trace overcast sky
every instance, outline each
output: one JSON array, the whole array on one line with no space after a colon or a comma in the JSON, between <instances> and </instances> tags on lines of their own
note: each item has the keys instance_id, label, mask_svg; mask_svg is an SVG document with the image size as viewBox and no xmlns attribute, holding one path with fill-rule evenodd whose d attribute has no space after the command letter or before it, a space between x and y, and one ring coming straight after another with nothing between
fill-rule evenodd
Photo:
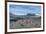
<instances>
[{"instance_id":1,"label":"overcast sky","mask_svg":"<svg viewBox=\"0 0 46 34\"><path fill-rule=\"evenodd\" d=\"M37 6L29 5L18 5L10 4L9 8L11 9L9 11L14 14L19 15L26 15L28 13L35 13L36 15L40 15L41 11L41 6Z\"/></svg>"}]
</instances>

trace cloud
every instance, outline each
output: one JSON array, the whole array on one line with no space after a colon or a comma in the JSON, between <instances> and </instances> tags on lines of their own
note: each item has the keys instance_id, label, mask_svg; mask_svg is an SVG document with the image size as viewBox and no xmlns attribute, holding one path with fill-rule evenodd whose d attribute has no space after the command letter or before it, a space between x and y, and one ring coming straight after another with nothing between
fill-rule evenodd
<instances>
[{"instance_id":1,"label":"cloud","mask_svg":"<svg viewBox=\"0 0 46 34\"><path fill-rule=\"evenodd\" d=\"M25 6L20 5L14 6L16 5L11 5L10 8L10 12L12 12L12 13L20 15L20 14L23 15L29 13L35 13L37 16L38 14L41 15L39 14L41 11L41 7L39 6L31 6L25 5L27 6L23 5Z\"/></svg>"}]
</instances>

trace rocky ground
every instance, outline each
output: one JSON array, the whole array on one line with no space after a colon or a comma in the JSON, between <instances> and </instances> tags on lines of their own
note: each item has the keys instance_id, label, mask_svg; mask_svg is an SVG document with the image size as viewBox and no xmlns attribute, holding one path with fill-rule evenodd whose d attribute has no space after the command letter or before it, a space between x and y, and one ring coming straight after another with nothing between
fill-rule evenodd
<instances>
[{"instance_id":1,"label":"rocky ground","mask_svg":"<svg viewBox=\"0 0 46 34\"><path fill-rule=\"evenodd\" d=\"M26 28L40 28L41 26L41 18L37 18L39 17L35 18L37 17L31 17L28 19L21 19L15 22L13 21L11 21L10 25L10 29L15 29Z\"/></svg>"}]
</instances>

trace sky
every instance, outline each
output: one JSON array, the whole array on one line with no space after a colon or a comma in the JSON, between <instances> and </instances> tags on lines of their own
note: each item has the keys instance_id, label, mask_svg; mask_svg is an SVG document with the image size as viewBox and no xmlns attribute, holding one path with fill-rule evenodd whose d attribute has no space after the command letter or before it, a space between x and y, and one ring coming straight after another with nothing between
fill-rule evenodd
<instances>
[{"instance_id":1,"label":"sky","mask_svg":"<svg viewBox=\"0 0 46 34\"><path fill-rule=\"evenodd\" d=\"M41 13L41 6L37 6L29 5L20 5L10 4L9 9L10 7L9 11L14 14L17 15L25 15L29 13L33 14L33 13L37 15L40 15Z\"/></svg>"}]
</instances>

